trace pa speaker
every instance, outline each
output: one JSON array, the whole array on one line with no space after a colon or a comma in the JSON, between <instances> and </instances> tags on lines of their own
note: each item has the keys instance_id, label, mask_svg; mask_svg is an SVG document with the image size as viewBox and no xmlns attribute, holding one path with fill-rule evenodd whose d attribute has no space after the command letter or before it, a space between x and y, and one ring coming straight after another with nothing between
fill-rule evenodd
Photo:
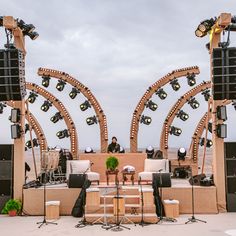
<instances>
[{"instance_id":1,"label":"pa speaker","mask_svg":"<svg viewBox=\"0 0 236 236\"><path fill-rule=\"evenodd\" d=\"M87 175L85 174L71 174L69 175L68 186L70 188L82 188L85 181Z\"/></svg>"},{"instance_id":2,"label":"pa speaker","mask_svg":"<svg viewBox=\"0 0 236 236\"><path fill-rule=\"evenodd\" d=\"M224 143L225 147L225 158L228 159L235 159L236 161L236 142L226 142Z\"/></svg>"},{"instance_id":3,"label":"pa speaker","mask_svg":"<svg viewBox=\"0 0 236 236\"><path fill-rule=\"evenodd\" d=\"M13 160L14 146L15 145L9 144L4 144L0 145L0 161L3 160Z\"/></svg>"}]
</instances>

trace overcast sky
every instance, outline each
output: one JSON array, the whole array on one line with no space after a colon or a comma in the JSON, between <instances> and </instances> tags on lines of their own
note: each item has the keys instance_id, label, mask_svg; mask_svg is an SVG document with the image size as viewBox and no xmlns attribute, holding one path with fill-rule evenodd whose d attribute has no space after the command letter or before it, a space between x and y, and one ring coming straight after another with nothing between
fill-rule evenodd
<instances>
[{"instance_id":1,"label":"overcast sky","mask_svg":"<svg viewBox=\"0 0 236 236\"><path fill-rule=\"evenodd\" d=\"M98 1L86 0L82 1L76 0L42 0L38 1L20 0L0 0L1 6L1 15L10 15L22 19L27 23L33 23L40 36L35 42L26 37L27 56L26 61L26 79L37 84L41 84L41 78L37 76L37 68L42 67L65 71L90 88L102 107L107 117L109 137L117 136L119 143L125 147L129 147L130 125L133 112L138 102L149 86L166 74L175 69L196 65L200 67L201 73L197 79L198 83L209 80L209 55L205 47L209 37L200 39L195 37L194 31L200 21L218 15L222 12L236 13L236 5L234 0L200 0L196 1L184 0L179 1L173 0L118 0L102 0ZM78 132L80 149L90 146L97 149L100 144L99 125L87 126L85 121L86 117L96 114L92 108L82 113L78 106L86 99L80 94L75 100L71 100L68 96L71 86L67 84L63 92L56 91L55 86L57 82L54 78L48 89L64 103L74 120ZM163 122L169 110L179 97L189 89L185 78L179 80L182 88L177 92L172 91L169 84L164 87L168 94L167 100L161 101L155 94L151 99L160 106L156 112L145 110L143 114L152 116L152 124L148 126L140 125L138 146L141 148L149 145L158 146ZM188 147L194 130L199 120L207 109L207 105L202 96L198 94L197 99L200 103L199 110L192 110L187 104L183 108L190 116L189 120L185 122L175 119L173 125L182 128L183 132L180 137L170 137L170 146L177 147L181 146ZM55 132L67 128L63 120L55 124L50 122L50 118L57 110L52 107L47 113L41 112L40 107L45 99L39 97L35 103L30 106L32 112L40 122L44 130L50 146L59 145L63 147L69 147L69 139L58 140ZM10 135L9 108L7 108L2 116L0 114L1 143L11 143ZM236 112L230 104L228 108L229 140L236 140L236 134L233 122L236 117ZM4 33L1 29L1 47L6 40ZM236 37L232 33L231 46L235 46Z\"/></svg>"}]
</instances>

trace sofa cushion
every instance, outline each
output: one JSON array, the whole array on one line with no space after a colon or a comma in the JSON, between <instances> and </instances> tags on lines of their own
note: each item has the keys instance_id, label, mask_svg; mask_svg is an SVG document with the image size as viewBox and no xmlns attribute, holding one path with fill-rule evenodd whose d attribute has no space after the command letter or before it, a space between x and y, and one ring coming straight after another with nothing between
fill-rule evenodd
<instances>
[{"instance_id":1,"label":"sofa cushion","mask_svg":"<svg viewBox=\"0 0 236 236\"><path fill-rule=\"evenodd\" d=\"M157 172L161 170L161 171L165 172L169 172L168 168L169 164L168 166L168 160L164 159L160 160L154 159L155 160L151 159L145 159L145 165L144 169L146 169L143 171L148 172Z\"/></svg>"}]
</instances>

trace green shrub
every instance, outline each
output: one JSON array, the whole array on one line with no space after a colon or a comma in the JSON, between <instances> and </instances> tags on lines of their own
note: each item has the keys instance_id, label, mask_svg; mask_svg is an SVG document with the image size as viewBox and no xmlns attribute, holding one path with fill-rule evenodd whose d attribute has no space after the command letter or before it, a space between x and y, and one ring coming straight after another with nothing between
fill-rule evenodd
<instances>
[{"instance_id":1,"label":"green shrub","mask_svg":"<svg viewBox=\"0 0 236 236\"><path fill-rule=\"evenodd\" d=\"M117 158L113 156L111 156L107 158L106 163L106 168L110 170L113 170L114 171L117 167L119 164L119 162Z\"/></svg>"},{"instance_id":2,"label":"green shrub","mask_svg":"<svg viewBox=\"0 0 236 236\"><path fill-rule=\"evenodd\" d=\"M22 204L21 203L19 200L11 199L7 201L1 213L4 214L8 214L9 211L16 210L18 214L20 212Z\"/></svg>"}]
</instances>

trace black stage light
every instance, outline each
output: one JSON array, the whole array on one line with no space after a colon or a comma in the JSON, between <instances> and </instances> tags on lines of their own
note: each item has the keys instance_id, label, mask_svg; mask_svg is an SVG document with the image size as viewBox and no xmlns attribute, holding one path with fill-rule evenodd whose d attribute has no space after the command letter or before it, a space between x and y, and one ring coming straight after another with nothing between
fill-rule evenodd
<instances>
[{"instance_id":1,"label":"black stage light","mask_svg":"<svg viewBox=\"0 0 236 236\"><path fill-rule=\"evenodd\" d=\"M86 119L86 123L89 125L97 124L98 122L96 116L95 115L91 117L89 117Z\"/></svg>"},{"instance_id":2,"label":"black stage light","mask_svg":"<svg viewBox=\"0 0 236 236\"><path fill-rule=\"evenodd\" d=\"M32 24L24 24L22 28L22 31L24 35L29 35L27 34L32 33L35 28L36 27Z\"/></svg>"},{"instance_id":3,"label":"black stage light","mask_svg":"<svg viewBox=\"0 0 236 236\"><path fill-rule=\"evenodd\" d=\"M208 130L211 134L212 132L212 122L208 122Z\"/></svg>"},{"instance_id":4,"label":"black stage light","mask_svg":"<svg viewBox=\"0 0 236 236\"><path fill-rule=\"evenodd\" d=\"M232 106L233 104L235 111L236 109L236 100L233 100L232 102Z\"/></svg>"},{"instance_id":5,"label":"black stage light","mask_svg":"<svg viewBox=\"0 0 236 236\"><path fill-rule=\"evenodd\" d=\"M189 115L185 112L182 110L180 110L177 115L177 117L181 119L182 121L186 121L189 117Z\"/></svg>"},{"instance_id":6,"label":"black stage light","mask_svg":"<svg viewBox=\"0 0 236 236\"><path fill-rule=\"evenodd\" d=\"M32 39L30 40L34 40L38 38L39 34L36 32L32 32L27 35Z\"/></svg>"},{"instance_id":7,"label":"black stage light","mask_svg":"<svg viewBox=\"0 0 236 236\"><path fill-rule=\"evenodd\" d=\"M6 108L6 104L1 102L0 105L0 114L2 114L4 109L5 106Z\"/></svg>"},{"instance_id":8,"label":"black stage light","mask_svg":"<svg viewBox=\"0 0 236 236\"><path fill-rule=\"evenodd\" d=\"M74 87L73 87L70 93L69 94L70 98L73 99L77 96L78 93L80 93L80 90Z\"/></svg>"},{"instance_id":9,"label":"black stage light","mask_svg":"<svg viewBox=\"0 0 236 236\"><path fill-rule=\"evenodd\" d=\"M156 95L158 95L161 100L162 100L166 99L167 95L167 93L161 88L156 91Z\"/></svg>"},{"instance_id":10,"label":"black stage light","mask_svg":"<svg viewBox=\"0 0 236 236\"><path fill-rule=\"evenodd\" d=\"M30 92L30 95L28 97L28 102L33 103L34 103L36 99L38 96L36 93L32 92Z\"/></svg>"},{"instance_id":11,"label":"black stage light","mask_svg":"<svg viewBox=\"0 0 236 236\"><path fill-rule=\"evenodd\" d=\"M208 101L210 97L210 91L211 90L207 89L205 90L201 93L204 97L205 101Z\"/></svg>"},{"instance_id":12,"label":"black stage light","mask_svg":"<svg viewBox=\"0 0 236 236\"><path fill-rule=\"evenodd\" d=\"M34 147L38 147L39 145L38 141L35 137L32 141L33 141L33 145Z\"/></svg>"},{"instance_id":13,"label":"black stage light","mask_svg":"<svg viewBox=\"0 0 236 236\"><path fill-rule=\"evenodd\" d=\"M155 111L158 107L158 105L151 100L150 99L146 105L146 107L153 111Z\"/></svg>"},{"instance_id":14,"label":"black stage light","mask_svg":"<svg viewBox=\"0 0 236 236\"><path fill-rule=\"evenodd\" d=\"M29 139L25 144L25 145L28 149L32 148L31 141Z\"/></svg>"},{"instance_id":15,"label":"black stage light","mask_svg":"<svg viewBox=\"0 0 236 236\"><path fill-rule=\"evenodd\" d=\"M216 132L218 137L221 138L227 138L227 125L225 124L218 124L216 128Z\"/></svg>"},{"instance_id":16,"label":"black stage light","mask_svg":"<svg viewBox=\"0 0 236 236\"><path fill-rule=\"evenodd\" d=\"M12 139L16 139L21 137L21 126L18 124L13 124L15 125L11 125L11 137Z\"/></svg>"},{"instance_id":17,"label":"black stage light","mask_svg":"<svg viewBox=\"0 0 236 236\"><path fill-rule=\"evenodd\" d=\"M69 135L69 131L66 129L59 131L56 133L56 135L59 139L63 139L63 138L71 136Z\"/></svg>"},{"instance_id":18,"label":"black stage light","mask_svg":"<svg viewBox=\"0 0 236 236\"><path fill-rule=\"evenodd\" d=\"M195 35L198 37L203 37L208 33L204 32L203 32L198 29L195 31Z\"/></svg>"},{"instance_id":19,"label":"black stage light","mask_svg":"<svg viewBox=\"0 0 236 236\"><path fill-rule=\"evenodd\" d=\"M84 153L89 154L90 153L94 153L93 149L90 147L86 147Z\"/></svg>"},{"instance_id":20,"label":"black stage light","mask_svg":"<svg viewBox=\"0 0 236 236\"><path fill-rule=\"evenodd\" d=\"M213 144L212 140L208 139L207 140L206 147L210 148Z\"/></svg>"},{"instance_id":21,"label":"black stage light","mask_svg":"<svg viewBox=\"0 0 236 236\"><path fill-rule=\"evenodd\" d=\"M194 86L196 84L196 80L195 75L194 73L190 74L188 72L187 78L187 82L189 86Z\"/></svg>"},{"instance_id":22,"label":"black stage light","mask_svg":"<svg viewBox=\"0 0 236 236\"><path fill-rule=\"evenodd\" d=\"M48 76L42 76L42 86L46 87L47 88L48 87L50 83L50 79L52 79Z\"/></svg>"},{"instance_id":23,"label":"black stage light","mask_svg":"<svg viewBox=\"0 0 236 236\"><path fill-rule=\"evenodd\" d=\"M63 118L60 112L56 112L58 113L54 113L56 114L50 118L51 122L56 123L60 120L63 119Z\"/></svg>"},{"instance_id":24,"label":"black stage light","mask_svg":"<svg viewBox=\"0 0 236 236\"><path fill-rule=\"evenodd\" d=\"M44 101L44 102L42 106L41 105L41 110L45 112L47 112L52 105L53 104L49 101L48 100Z\"/></svg>"},{"instance_id":25,"label":"black stage light","mask_svg":"<svg viewBox=\"0 0 236 236\"><path fill-rule=\"evenodd\" d=\"M125 153L125 149L121 146L120 147L119 153Z\"/></svg>"},{"instance_id":26,"label":"black stage light","mask_svg":"<svg viewBox=\"0 0 236 236\"><path fill-rule=\"evenodd\" d=\"M80 105L81 112L82 111L84 111L88 109L89 108L91 108L91 106L88 100L85 101L85 102Z\"/></svg>"},{"instance_id":27,"label":"black stage light","mask_svg":"<svg viewBox=\"0 0 236 236\"><path fill-rule=\"evenodd\" d=\"M172 87L172 88L174 91L178 91L180 89L180 85L177 79L175 79L170 82L170 83Z\"/></svg>"},{"instance_id":28,"label":"black stage light","mask_svg":"<svg viewBox=\"0 0 236 236\"><path fill-rule=\"evenodd\" d=\"M59 91L63 91L63 90L65 86L66 82L62 80L59 80L56 86L56 89Z\"/></svg>"},{"instance_id":29,"label":"black stage light","mask_svg":"<svg viewBox=\"0 0 236 236\"><path fill-rule=\"evenodd\" d=\"M198 101L193 97L194 98L191 98L188 102L188 103L193 109L197 109L200 105Z\"/></svg>"},{"instance_id":30,"label":"black stage light","mask_svg":"<svg viewBox=\"0 0 236 236\"><path fill-rule=\"evenodd\" d=\"M142 116L140 122L141 123L145 124L146 125L150 125L152 121L151 117L143 115Z\"/></svg>"},{"instance_id":31,"label":"black stage light","mask_svg":"<svg viewBox=\"0 0 236 236\"><path fill-rule=\"evenodd\" d=\"M25 126L25 131L24 129L25 135L30 129L30 127L28 123L26 123Z\"/></svg>"},{"instance_id":32,"label":"black stage light","mask_svg":"<svg viewBox=\"0 0 236 236\"><path fill-rule=\"evenodd\" d=\"M174 126L170 126L169 132L172 136L172 134L176 136L180 136L182 132L183 131L179 128Z\"/></svg>"},{"instance_id":33,"label":"black stage light","mask_svg":"<svg viewBox=\"0 0 236 236\"><path fill-rule=\"evenodd\" d=\"M211 30L212 27L215 23L216 19L210 18L212 19L208 19L203 21L199 24L198 29L202 32L206 33Z\"/></svg>"},{"instance_id":34,"label":"black stage light","mask_svg":"<svg viewBox=\"0 0 236 236\"><path fill-rule=\"evenodd\" d=\"M217 106L216 111L217 118L221 120L226 121L227 119L227 113L226 106Z\"/></svg>"},{"instance_id":35,"label":"black stage light","mask_svg":"<svg viewBox=\"0 0 236 236\"><path fill-rule=\"evenodd\" d=\"M3 26L3 16L0 16L0 26Z\"/></svg>"},{"instance_id":36,"label":"black stage light","mask_svg":"<svg viewBox=\"0 0 236 236\"><path fill-rule=\"evenodd\" d=\"M146 148L147 157L148 159L152 159L153 158L154 150L153 145L152 147L151 145Z\"/></svg>"},{"instance_id":37,"label":"black stage light","mask_svg":"<svg viewBox=\"0 0 236 236\"><path fill-rule=\"evenodd\" d=\"M185 148L181 147L182 148L179 148L177 153L178 157L178 161L182 160L183 161L184 161L186 157L186 153L187 153Z\"/></svg>"}]
</instances>

